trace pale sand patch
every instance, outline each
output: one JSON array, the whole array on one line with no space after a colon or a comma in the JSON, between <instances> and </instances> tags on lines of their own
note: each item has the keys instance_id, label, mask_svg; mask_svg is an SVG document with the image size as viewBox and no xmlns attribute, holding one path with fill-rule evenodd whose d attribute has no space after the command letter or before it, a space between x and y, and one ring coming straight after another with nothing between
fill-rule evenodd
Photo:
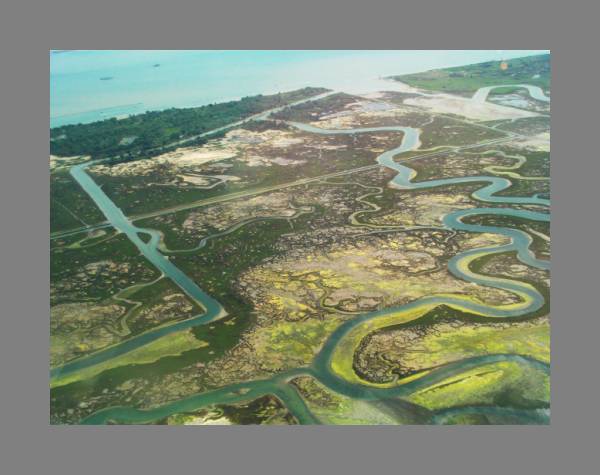
<instances>
[{"instance_id":1,"label":"pale sand patch","mask_svg":"<svg viewBox=\"0 0 600 475\"><path fill-rule=\"evenodd\" d=\"M385 94L382 92L373 92L369 93L366 93L361 96L367 99L378 100L384 98L385 98Z\"/></svg>"},{"instance_id":2,"label":"pale sand patch","mask_svg":"<svg viewBox=\"0 0 600 475\"><path fill-rule=\"evenodd\" d=\"M65 166L69 166L73 164L72 162L83 162L89 160L91 156L71 156L65 157L50 155L50 169L52 170L58 167Z\"/></svg>"},{"instance_id":3,"label":"pale sand patch","mask_svg":"<svg viewBox=\"0 0 600 475\"><path fill-rule=\"evenodd\" d=\"M179 176L185 183L189 183L198 186L207 186L211 185L211 182L207 177L191 175L187 175L183 174L185 175L179 175Z\"/></svg>"},{"instance_id":4,"label":"pale sand patch","mask_svg":"<svg viewBox=\"0 0 600 475\"><path fill-rule=\"evenodd\" d=\"M482 103L473 101L469 98L465 98L446 94L437 94L414 98L409 98L404 101L405 104L424 108L438 113L455 114L463 116L470 119L486 121L491 120L514 119L528 117L538 117L538 113L503 106L486 102Z\"/></svg>"},{"instance_id":5,"label":"pale sand patch","mask_svg":"<svg viewBox=\"0 0 600 475\"><path fill-rule=\"evenodd\" d=\"M210 419L208 416L204 417L200 416L192 419L183 423L186 425L233 425L231 421L225 417L214 419Z\"/></svg>"},{"instance_id":6,"label":"pale sand patch","mask_svg":"<svg viewBox=\"0 0 600 475\"><path fill-rule=\"evenodd\" d=\"M362 101L355 103L347 105L358 112L377 112L388 111L397 109L396 105L388 102L382 101Z\"/></svg>"},{"instance_id":7,"label":"pale sand patch","mask_svg":"<svg viewBox=\"0 0 600 475\"><path fill-rule=\"evenodd\" d=\"M224 182L233 181L240 181L239 177L231 175L205 175L207 176L182 174L177 176L183 180L183 182L192 184L196 186L203 187L208 189L213 188L218 185ZM210 181L211 177L213 179L217 179L217 181Z\"/></svg>"},{"instance_id":8,"label":"pale sand patch","mask_svg":"<svg viewBox=\"0 0 600 475\"><path fill-rule=\"evenodd\" d=\"M378 102L367 100L363 100L347 104L344 106L344 110L325 115L320 118L320 121L326 121L332 119L364 113L376 112L383 112L397 109L398 106L387 102Z\"/></svg>"},{"instance_id":9,"label":"pale sand patch","mask_svg":"<svg viewBox=\"0 0 600 475\"><path fill-rule=\"evenodd\" d=\"M298 159L290 159L282 157L278 157L272 158L253 155L240 158L238 159L244 162L248 166L253 167L264 166L269 167L275 164L283 166L293 166L302 164L306 163L306 160Z\"/></svg>"},{"instance_id":10,"label":"pale sand patch","mask_svg":"<svg viewBox=\"0 0 600 475\"><path fill-rule=\"evenodd\" d=\"M386 85L392 85L395 87L390 87L390 89L381 89L386 90L408 93L420 94L424 96L429 96L430 94L419 89L402 82L391 79L386 81Z\"/></svg>"},{"instance_id":11,"label":"pale sand patch","mask_svg":"<svg viewBox=\"0 0 600 475\"><path fill-rule=\"evenodd\" d=\"M144 159L125 163L118 164L110 166L106 165L96 165L89 168L89 171L96 174L111 176L140 176L147 175L153 172L156 167L165 161L158 161L155 159Z\"/></svg>"},{"instance_id":12,"label":"pale sand patch","mask_svg":"<svg viewBox=\"0 0 600 475\"><path fill-rule=\"evenodd\" d=\"M281 157L277 157L273 159L270 161L279 165L285 166L292 165L298 165L306 163L306 160L298 160L288 159Z\"/></svg>"},{"instance_id":13,"label":"pale sand patch","mask_svg":"<svg viewBox=\"0 0 600 475\"><path fill-rule=\"evenodd\" d=\"M220 230L227 229L235 223L241 220L262 216L292 217L296 214L297 209L291 206L287 195L282 192L275 192L264 195L258 195L250 198L223 203L200 210L191 212L182 224L183 229L187 231L198 231L202 233L209 225L214 228Z\"/></svg>"},{"instance_id":14,"label":"pale sand patch","mask_svg":"<svg viewBox=\"0 0 600 475\"><path fill-rule=\"evenodd\" d=\"M259 156L253 155L252 156L240 157L238 160L245 162L247 166L253 167L264 166L271 166L271 164L267 158Z\"/></svg>"},{"instance_id":15,"label":"pale sand patch","mask_svg":"<svg viewBox=\"0 0 600 475\"><path fill-rule=\"evenodd\" d=\"M117 164L112 166L102 165L96 165L90 169L93 173L111 176L142 176L149 175L167 165L186 182L198 186L209 186L213 185L205 178L185 173L192 171L196 167L219 162L236 157L251 166L270 166L274 163L280 165L298 165L306 162L301 160L294 160L281 157L267 158L257 155L243 156L243 152L250 147L267 143L269 147L285 149L292 146L304 143L305 139L288 130L269 130L258 132L242 129L236 129L228 132L222 139L212 140L201 146L182 147L170 152L162 154L152 158ZM240 178L229 175L210 175L225 181L236 181Z\"/></svg>"},{"instance_id":16,"label":"pale sand patch","mask_svg":"<svg viewBox=\"0 0 600 475\"><path fill-rule=\"evenodd\" d=\"M177 166L195 166L204 164L210 162L223 160L235 157L237 151L230 149L213 149L202 147L200 148L194 148L178 149L174 152L157 157L157 159L164 158L167 162Z\"/></svg>"},{"instance_id":17,"label":"pale sand patch","mask_svg":"<svg viewBox=\"0 0 600 475\"><path fill-rule=\"evenodd\" d=\"M94 173L112 176L142 176L151 174L159 167L166 165L170 165L177 169L186 167L191 168L212 162L216 162L232 158L237 155L238 151L235 146L224 144L219 141L213 141L201 146L179 148L174 151L170 152L151 158L122 163L110 166L104 165L96 165L89 170Z\"/></svg>"},{"instance_id":18,"label":"pale sand patch","mask_svg":"<svg viewBox=\"0 0 600 475\"><path fill-rule=\"evenodd\" d=\"M342 115L338 115L335 117L331 117L328 119L324 119L310 123L310 125L321 128L326 129L346 129L353 128L356 123L356 115L350 111L349 113Z\"/></svg>"},{"instance_id":19,"label":"pale sand patch","mask_svg":"<svg viewBox=\"0 0 600 475\"><path fill-rule=\"evenodd\" d=\"M101 229L97 229L89 232L88 235L89 238L96 238L101 237L107 234L107 233L105 230Z\"/></svg>"},{"instance_id":20,"label":"pale sand patch","mask_svg":"<svg viewBox=\"0 0 600 475\"><path fill-rule=\"evenodd\" d=\"M285 137L286 136L273 140L270 144L271 146L277 148L285 148L291 145L301 144L305 141L301 138Z\"/></svg>"},{"instance_id":21,"label":"pale sand patch","mask_svg":"<svg viewBox=\"0 0 600 475\"><path fill-rule=\"evenodd\" d=\"M228 132L220 142L222 146L229 147L235 146L239 148L244 149L251 145L262 144L268 142L270 146L284 148L291 145L300 144L304 142L303 138L297 136L292 132L285 130L268 129L262 132L256 132L243 129L238 129Z\"/></svg>"},{"instance_id":22,"label":"pale sand patch","mask_svg":"<svg viewBox=\"0 0 600 475\"><path fill-rule=\"evenodd\" d=\"M550 132L544 132L521 140L516 141L512 144L517 148L525 149L530 150L543 151L550 152Z\"/></svg>"},{"instance_id":23,"label":"pale sand patch","mask_svg":"<svg viewBox=\"0 0 600 475\"><path fill-rule=\"evenodd\" d=\"M50 155L50 161L65 162L66 162L78 159L82 157L83 156L74 156L64 157L52 155Z\"/></svg>"},{"instance_id":24,"label":"pale sand patch","mask_svg":"<svg viewBox=\"0 0 600 475\"><path fill-rule=\"evenodd\" d=\"M354 107L350 110L347 110L327 115L320 118L320 120L311 122L311 125L322 128L339 129L344 129L360 127L364 123L379 119L393 118L397 120L400 125L402 122L402 117L407 114L414 113L414 108L382 102L380 103L368 101L364 101L347 105Z\"/></svg>"},{"instance_id":25,"label":"pale sand patch","mask_svg":"<svg viewBox=\"0 0 600 475\"><path fill-rule=\"evenodd\" d=\"M217 178L223 181L240 181L241 179L240 177L232 175L211 175L212 177Z\"/></svg>"}]
</instances>

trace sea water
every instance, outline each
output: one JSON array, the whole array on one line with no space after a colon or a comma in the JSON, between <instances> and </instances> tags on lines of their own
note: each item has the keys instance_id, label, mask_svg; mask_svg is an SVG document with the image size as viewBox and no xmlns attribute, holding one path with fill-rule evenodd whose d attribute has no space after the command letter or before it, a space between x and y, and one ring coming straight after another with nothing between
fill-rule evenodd
<instances>
[{"instance_id":1,"label":"sea water","mask_svg":"<svg viewBox=\"0 0 600 475\"><path fill-rule=\"evenodd\" d=\"M353 93L379 90L383 77L446 67L539 54L544 51L521 50L431 51L368 51L364 50L320 51L232 51L187 51L77 50L77 51L50 51L50 126L54 127L66 124L91 122L111 117L119 117L151 110L159 110L172 107L190 107L238 99L250 95L276 93L309 86L322 87Z\"/></svg>"}]
</instances>

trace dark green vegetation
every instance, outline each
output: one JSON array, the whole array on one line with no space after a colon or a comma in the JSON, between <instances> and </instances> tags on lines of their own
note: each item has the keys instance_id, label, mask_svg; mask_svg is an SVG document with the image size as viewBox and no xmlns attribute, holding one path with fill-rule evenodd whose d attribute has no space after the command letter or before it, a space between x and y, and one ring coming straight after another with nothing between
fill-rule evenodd
<instances>
[{"instance_id":1,"label":"dark green vegetation","mask_svg":"<svg viewBox=\"0 0 600 475\"><path fill-rule=\"evenodd\" d=\"M524 156L526 160L515 172L525 177L550 177L550 153L545 151L520 150L507 147L501 147L501 149L506 151L506 153Z\"/></svg>"},{"instance_id":2,"label":"dark green vegetation","mask_svg":"<svg viewBox=\"0 0 600 475\"><path fill-rule=\"evenodd\" d=\"M253 222L231 233L216 240L210 240L204 249L200 253L174 255L171 259L175 264L196 281L202 282L205 291L224 304L229 314L241 316L237 321L248 323L252 313L252 308L239 297L236 287L236 278L245 270L262 262L264 259L278 255L277 241L284 233L289 233L292 229L289 223L283 220ZM298 218L293 225L296 233L308 228L319 215L323 216L323 210L317 210L314 215L305 215Z\"/></svg>"},{"instance_id":3,"label":"dark green vegetation","mask_svg":"<svg viewBox=\"0 0 600 475\"><path fill-rule=\"evenodd\" d=\"M262 120L251 120L241 125L239 129L243 129L255 132L264 132L268 130L289 130L289 126L284 122L279 120L267 119ZM287 107L284 109L287 110L291 108ZM276 114L272 114L271 117L272 117Z\"/></svg>"},{"instance_id":4,"label":"dark green vegetation","mask_svg":"<svg viewBox=\"0 0 600 475\"><path fill-rule=\"evenodd\" d=\"M468 123L445 116L438 116L431 123L424 126L421 140L422 144L422 148L426 149L442 145L449 146L459 146L501 138L506 135L504 133L487 128Z\"/></svg>"},{"instance_id":5,"label":"dark green vegetation","mask_svg":"<svg viewBox=\"0 0 600 475\"><path fill-rule=\"evenodd\" d=\"M498 193L497 196L532 196L538 194L543 197L549 198L551 190L550 187L550 183L548 180L538 181L532 181L513 179L511 187Z\"/></svg>"},{"instance_id":6,"label":"dark green vegetation","mask_svg":"<svg viewBox=\"0 0 600 475\"><path fill-rule=\"evenodd\" d=\"M471 65L444 69L432 70L420 73L398 76L392 78L418 88L435 91L440 91L463 95L470 95L481 87L495 85L524 83L538 86L544 89L550 89L550 54L546 54L537 56L507 60L508 66L506 70L500 69L501 61L493 61Z\"/></svg>"},{"instance_id":7,"label":"dark green vegetation","mask_svg":"<svg viewBox=\"0 0 600 475\"><path fill-rule=\"evenodd\" d=\"M135 247L123 234L108 241L93 246L71 249L64 247L55 247L51 252L50 274L51 286L59 286L60 291L51 296L51 302L55 304L66 302L94 299L101 300L110 297L127 286L153 280L159 275L157 271L148 265ZM112 272L120 265L120 271L116 273Z\"/></svg>"},{"instance_id":8,"label":"dark green vegetation","mask_svg":"<svg viewBox=\"0 0 600 475\"><path fill-rule=\"evenodd\" d=\"M71 177L67 170L59 170L50 174L50 232L64 231L86 225L95 224L104 221L105 218L88 196Z\"/></svg>"},{"instance_id":9,"label":"dark green vegetation","mask_svg":"<svg viewBox=\"0 0 600 475\"><path fill-rule=\"evenodd\" d=\"M393 91L387 91L382 94L385 100L391 103L399 105L403 105L405 100L408 99L421 97L421 95L416 93L412 93Z\"/></svg>"},{"instance_id":10,"label":"dark green vegetation","mask_svg":"<svg viewBox=\"0 0 600 475\"><path fill-rule=\"evenodd\" d=\"M550 131L550 117L544 116L539 117L534 117L518 119L517 120L504 122L497 126L497 129L509 132L514 132L519 134L528 136Z\"/></svg>"},{"instance_id":11,"label":"dark green vegetation","mask_svg":"<svg viewBox=\"0 0 600 475\"><path fill-rule=\"evenodd\" d=\"M350 104L357 102L361 98L344 93L337 93L316 101L309 101L301 104L285 108L271 116L275 119L300 122L309 122L318 120L322 117L332 113L338 112Z\"/></svg>"},{"instance_id":12,"label":"dark green vegetation","mask_svg":"<svg viewBox=\"0 0 600 475\"><path fill-rule=\"evenodd\" d=\"M529 196L539 193L549 197L550 189L550 180L528 180L527 178L542 178L549 177L550 171L550 152L521 149L515 149L509 146L499 145L493 145L480 148L471 149L467 152L447 151L432 157L416 158L409 161L409 166L417 172L414 182L422 182L430 180L464 176L486 176L490 175L505 176L510 176L511 186L497 194L500 196ZM516 156L525 158L525 162L516 169L508 168L515 164L517 158L510 158ZM518 175L525 178L519 180Z\"/></svg>"},{"instance_id":13,"label":"dark green vegetation","mask_svg":"<svg viewBox=\"0 0 600 475\"><path fill-rule=\"evenodd\" d=\"M116 237L118 233L108 224L106 225L100 225L92 230L86 232L78 230L71 233L62 234L62 233L51 239L50 246L51 250L62 248L70 249L87 248L105 241L108 241Z\"/></svg>"},{"instance_id":14,"label":"dark green vegetation","mask_svg":"<svg viewBox=\"0 0 600 475\"><path fill-rule=\"evenodd\" d=\"M326 88L308 88L266 96L261 95L243 98L242 100L191 108L152 111L122 119L113 118L88 124L68 125L51 129L50 154L61 156L91 155L93 159L119 155L125 158L131 158L151 154L154 150L167 146L173 143L243 119L258 113L325 92Z\"/></svg>"}]
</instances>

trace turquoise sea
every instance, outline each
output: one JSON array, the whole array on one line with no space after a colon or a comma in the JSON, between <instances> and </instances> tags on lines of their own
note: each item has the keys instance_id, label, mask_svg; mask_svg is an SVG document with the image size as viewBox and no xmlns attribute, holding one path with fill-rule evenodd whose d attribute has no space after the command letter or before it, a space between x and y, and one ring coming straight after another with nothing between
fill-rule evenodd
<instances>
[{"instance_id":1,"label":"turquoise sea","mask_svg":"<svg viewBox=\"0 0 600 475\"><path fill-rule=\"evenodd\" d=\"M87 122L172 107L187 107L238 99L244 96L291 90L307 86L319 86L350 92L364 92L377 89L382 77L453 66L539 54L546 51L524 50L504 50L368 51L364 50L320 51L237 51L197 50L193 51L73 50L75 51L50 51L50 127Z\"/></svg>"}]
</instances>

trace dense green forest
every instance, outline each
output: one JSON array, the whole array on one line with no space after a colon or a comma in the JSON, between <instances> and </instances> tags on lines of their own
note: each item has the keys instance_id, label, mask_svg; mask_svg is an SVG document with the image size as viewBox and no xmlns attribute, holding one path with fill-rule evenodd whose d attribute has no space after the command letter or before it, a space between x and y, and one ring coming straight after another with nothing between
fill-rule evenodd
<instances>
[{"instance_id":1,"label":"dense green forest","mask_svg":"<svg viewBox=\"0 0 600 475\"><path fill-rule=\"evenodd\" d=\"M505 61L505 69L501 68L502 61L492 61L471 65L442 69L432 70L420 73L391 77L394 79L415 87L423 89L469 95L481 87L502 84L512 84L525 83L538 86L547 90L550 86L550 54L540 55L513 59Z\"/></svg>"},{"instance_id":2,"label":"dense green forest","mask_svg":"<svg viewBox=\"0 0 600 475\"><path fill-rule=\"evenodd\" d=\"M67 125L51 129L50 134L50 154L61 156L90 155L94 158L117 156L125 159L150 154L154 149L158 150L174 142L203 133L275 107L290 103L325 92L327 89L307 87L299 90L271 95L261 95L246 97L240 100L191 108L175 108L159 111L151 111L121 119L112 118L88 124Z\"/></svg>"}]
</instances>

